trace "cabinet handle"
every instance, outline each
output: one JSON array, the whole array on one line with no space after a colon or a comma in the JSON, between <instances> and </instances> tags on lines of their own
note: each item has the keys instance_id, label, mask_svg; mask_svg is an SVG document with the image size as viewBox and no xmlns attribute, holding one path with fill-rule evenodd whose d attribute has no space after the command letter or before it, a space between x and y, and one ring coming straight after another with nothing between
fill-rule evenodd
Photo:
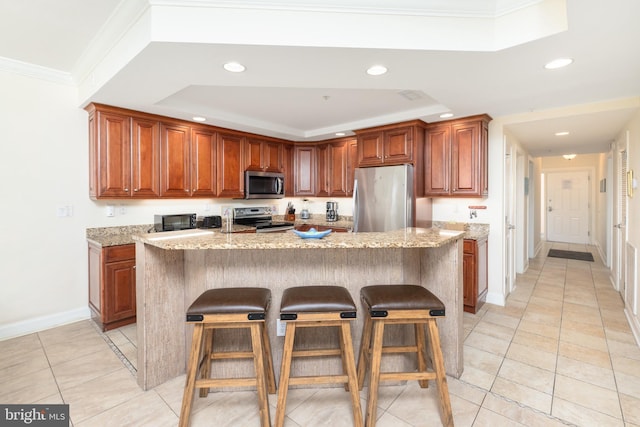
<instances>
[{"instance_id":1,"label":"cabinet handle","mask_svg":"<svg viewBox=\"0 0 640 427\"><path fill-rule=\"evenodd\" d=\"M124 188L125 193L126 192L129 192L129 189L128 188Z\"/></svg>"},{"instance_id":2,"label":"cabinet handle","mask_svg":"<svg viewBox=\"0 0 640 427\"><path fill-rule=\"evenodd\" d=\"M190 190L189 189L185 189L185 192L189 192Z\"/></svg>"},{"instance_id":3,"label":"cabinet handle","mask_svg":"<svg viewBox=\"0 0 640 427\"><path fill-rule=\"evenodd\" d=\"M134 271L136 268L135 264L133 267Z\"/></svg>"},{"instance_id":4,"label":"cabinet handle","mask_svg":"<svg viewBox=\"0 0 640 427\"><path fill-rule=\"evenodd\" d=\"M136 188L135 187L134 192L138 192L139 190L140 189Z\"/></svg>"}]
</instances>

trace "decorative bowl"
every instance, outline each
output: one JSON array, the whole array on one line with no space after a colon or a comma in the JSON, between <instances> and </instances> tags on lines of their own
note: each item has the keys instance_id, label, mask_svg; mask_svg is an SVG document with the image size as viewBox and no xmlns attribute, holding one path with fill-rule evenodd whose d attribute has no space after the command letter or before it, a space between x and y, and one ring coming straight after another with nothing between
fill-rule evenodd
<instances>
[{"instance_id":1,"label":"decorative bowl","mask_svg":"<svg viewBox=\"0 0 640 427\"><path fill-rule=\"evenodd\" d=\"M320 239L326 236L331 233L331 229L323 231L318 231L314 228L312 228L307 231L304 231L292 230L296 235L304 239L314 238L316 239Z\"/></svg>"}]
</instances>

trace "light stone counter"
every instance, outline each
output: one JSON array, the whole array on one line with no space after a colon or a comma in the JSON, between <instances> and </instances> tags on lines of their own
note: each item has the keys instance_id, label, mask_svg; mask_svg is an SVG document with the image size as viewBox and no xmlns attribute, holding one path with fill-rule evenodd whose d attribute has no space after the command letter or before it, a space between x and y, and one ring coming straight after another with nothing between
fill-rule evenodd
<instances>
[{"instance_id":1,"label":"light stone counter","mask_svg":"<svg viewBox=\"0 0 640 427\"><path fill-rule=\"evenodd\" d=\"M357 355L363 319L359 302L359 290L364 286L376 284L419 284L431 290L446 305L446 317L438 320L447 373L457 378L463 371L462 240L464 233L445 230L410 228L386 233L333 233L322 239L302 239L291 233L229 234L206 230L192 230L132 236L136 243L138 371L138 383L144 389L149 389L184 373L193 326L185 323L186 308L203 292L210 288L253 286L266 287L272 290L272 301L267 320L277 379L281 362L283 338L276 335L276 321L282 293L288 287L320 284L339 285L347 288L359 307L358 317L353 324L353 339ZM303 360L293 367L292 373L310 375L342 372L340 360ZM222 361L214 373L247 375L252 370L251 363ZM307 337L301 336L301 346L321 339L337 343L336 336L312 329ZM383 361L387 368L412 367L411 359L401 355L391 355ZM414 335L406 325L395 325L389 339L393 342ZM247 343L237 331L230 331L227 337L233 342Z\"/></svg>"}]
</instances>

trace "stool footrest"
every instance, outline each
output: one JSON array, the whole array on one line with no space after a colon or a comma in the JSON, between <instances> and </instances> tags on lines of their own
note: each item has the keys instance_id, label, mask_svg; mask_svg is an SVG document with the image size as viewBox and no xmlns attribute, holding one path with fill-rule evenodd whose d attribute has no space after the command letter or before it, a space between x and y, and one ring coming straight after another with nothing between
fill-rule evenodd
<instances>
[{"instance_id":1,"label":"stool footrest","mask_svg":"<svg viewBox=\"0 0 640 427\"><path fill-rule=\"evenodd\" d=\"M253 352L247 351L232 351L234 352L228 351L230 352L219 352L211 353L210 358L211 360L232 359L236 359L253 358L254 356Z\"/></svg>"},{"instance_id":2,"label":"stool footrest","mask_svg":"<svg viewBox=\"0 0 640 427\"><path fill-rule=\"evenodd\" d=\"M234 386L256 386L257 382L255 378L219 378L215 379L200 379L196 380L195 384L195 388L212 388L210 387L218 388Z\"/></svg>"},{"instance_id":3,"label":"stool footrest","mask_svg":"<svg viewBox=\"0 0 640 427\"><path fill-rule=\"evenodd\" d=\"M380 381L387 380L435 380L436 376L435 372L389 372L385 373L380 373Z\"/></svg>"},{"instance_id":4,"label":"stool footrest","mask_svg":"<svg viewBox=\"0 0 640 427\"><path fill-rule=\"evenodd\" d=\"M342 353L340 349L309 349L307 350L296 350L292 352L292 357L311 357L332 356L340 356Z\"/></svg>"},{"instance_id":5,"label":"stool footrest","mask_svg":"<svg viewBox=\"0 0 640 427\"><path fill-rule=\"evenodd\" d=\"M321 384L343 384L348 383L348 375L326 375L324 376L310 376L290 377L289 382L290 385L298 385Z\"/></svg>"}]
</instances>

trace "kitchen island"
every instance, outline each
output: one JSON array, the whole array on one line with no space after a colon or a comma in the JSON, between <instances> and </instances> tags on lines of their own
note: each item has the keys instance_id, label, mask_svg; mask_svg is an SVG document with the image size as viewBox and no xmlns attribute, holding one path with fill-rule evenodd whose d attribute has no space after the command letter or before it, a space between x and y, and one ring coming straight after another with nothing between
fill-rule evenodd
<instances>
[{"instance_id":1,"label":"kitchen island","mask_svg":"<svg viewBox=\"0 0 640 427\"><path fill-rule=\"evenodd\" d=\"M333 233L322 239L301 239L291 232L256 234L232 234L209 230L188 230L176 232L135 235L136 251L138 370L138 384L146 390L184 373L193 327L185 322L185 310L201 293L210 288L251 286L266 287L272 290L272 301L267 320L277 379L282 355L283 337L277 337L276 322L282 292L288 287L322 284L345 286L359 306L359 290L364 286L376 284L418 284L427 288L442 300L446 307L446 317L438 320L446 372L457 379L463 371L462 248L463 232L434 229L407 228L399 231L376 233ZM341 370L340 360L316 360L298 365L308 374ZM251 364L221 362L220 369L226 375L251 369ZM353 327L353 337L356 354L359 348L361 330L364 316L359 312ZM384 363L390 368L402 366L411 362L406 355L389 356ZM398 340L413 334L400 324L388 339ZM239 331L229 331L230 341L245 342ZM311 330L308 342L317 342L319 337ZM336 340L329 335L322 340ZM302 336L301 346L307 342Z\"/></svg>"}]
</instances>

